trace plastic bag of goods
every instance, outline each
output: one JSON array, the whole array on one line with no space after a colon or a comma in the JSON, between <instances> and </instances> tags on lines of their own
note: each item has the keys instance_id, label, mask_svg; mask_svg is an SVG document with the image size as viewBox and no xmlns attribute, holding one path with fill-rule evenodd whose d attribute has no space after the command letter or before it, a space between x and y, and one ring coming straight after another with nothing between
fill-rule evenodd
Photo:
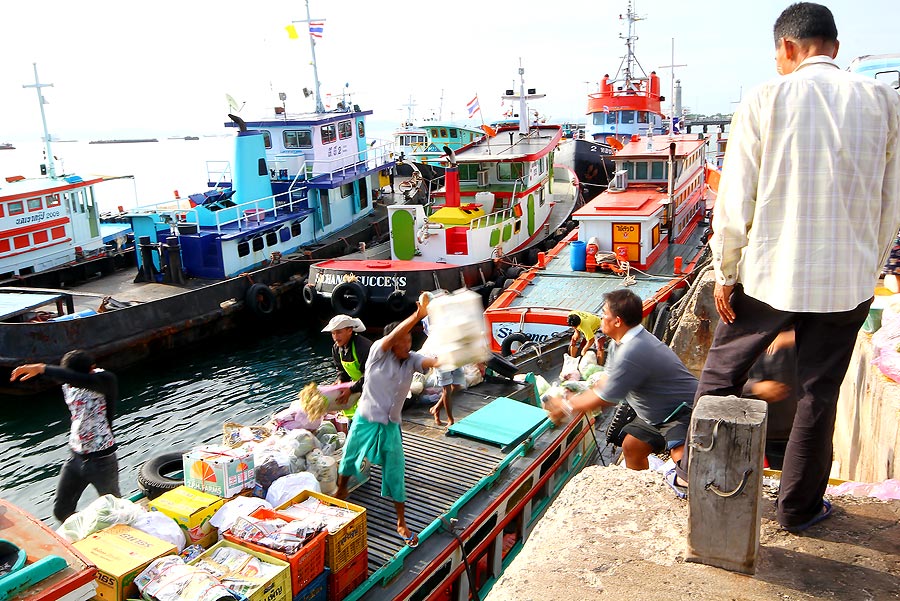
<instances>
[{"instance_id":1,"label":"plastic bag of goods","mask_svg":"<svg viewBox=\"0 0 900 601\"><path fill-rule=\"evenodd\" d=\"M347 390L352 386L354 382L349 382L332 385L319 385L311 381L299 394L298 398L301 408L308 418L314 422L321 419L326 413L348 408L353 402L341 404L337 402L342 391Z\"/></svg>"},{"instance_id":2,"label":"plastic bag of goods","mask_svg":"<svg viewBox=\"0 0 900 601\"><path fill-rule=\"evenodd\" d=\"M321 418L317 420L311 420L303 410L299 398L291 403L289 407L275 414L272 419L271 423L277 428L281 428L285 430L304 429L312 431L321 426Z\"/></svg>"},{"instance_id":3,"label":"plastic bag of goods","mask_svg":"<svg viewBox=\"0 0 900 601\"><path fill-rule=\"evenodd\" d=\"M481 295L466 289L434 297L428 304L429 338L433 344L432 348L437 350L442 369L452 369L471 363L483 362L490 358Z\"/></svg>"},{"instance_id":4,"label":"plastic bag of goods","mask_svg":"<svg viewBox=\"0 0 900 601\"><path fill-rule=\"evenodd\" d=\"M296 474L291 474L282 477L274 481L269 488L265 498L265 500L273 506L277 507L297 496L301 491L308 490L322 493L322 489L315 475L310 472L301 472Z\"/></svg>"},{"instance_id":5,"label":"plastic bag of goods","mask_svg":"<svg viewBox=\"0 0 900 601\"><path fill-rule=\"evenodd\" d=\"M243 445L248 442L260 442L266 440L272 433L272 428L263 425L257 426L248 426L233 422L228 422L223 425L223 437L222 444L230 448L235 448Z\"/></svg>"},{"instance_id":6,"label":"plastic bag of goods","mask_svg":"<svg viewBox=\"0 0 900 601\"><path fill-rule=\"evenodd\" d=\"M79 541L96 532L115 524L124 524L131 525L146 512L139 506L126 499L121 499L109 494L101 496L92 502L83 510L72 515L57 529L57 533L71 542Z\"/></svg>"},{"instance_id":7,"label":"plastic bag of goods","mask_svg":"<svg viewBox=\"0 0 900 601\"><path fill-rule=\"evenodd\" d=\"M596 351L588 350L582 357L579 362L578 367L581 374L582 378L587 378L589 374L585 373L589 368L598 366Z\"/></svg>"},{"instance_id":8,"label":"plastic bag of goods","mask_svg":"<svg viewBox=\"0 0 900 601\"><path fill-rule=\"evenodd\" d=\"M463 373L465 381L465 388L470 388L484 381L484 370L477 364L468 364L463 367Z\"/></svg>"},{"instance_id":9,"label":"plastic bag of goods","mask_svg":"<svg viewBox=\"0 0 900 601\"><path fill-rule=\"evenodd\" d=\"M560 376L560 380L580 380L582 376L579 367L579 357L574 357L566 353L563 358L563 365L561 369Z\"/></svg>"},{"instance_id":10,"label":"plastic bag of goods","mask_svg":"<svg viewBox=\"0 0 900 601\"><path fill-rule=\"evenodd\" d=\"M238 516L247 516L257 509L261 508L272 509L272 504L263 499L252 497L238 496L222 505L210 519L210 524L221 532L229 529Z\"/></svg>"},{"instance_id":11,"label":"plastic bag of goods","mask_svg":"<svg viewBox=\"0 0 900 601\"><path fill-rule=\"evenodd\" d=\"M183 531L177 522L172 518L159 511L146 511L132 523L133 527L162 540L169 542L175 545L180 553L184 549L186 542Z\"/></svg>"},{"instance_id":12,"label":"plastic bag of goods","mask_svg":"<svg viewBox=\"0 0 900 601\"><path fill-rule=\"evenodd\" d=\"M197 567L185 564L180 557L171 555L154 560L133 580L144 598L160 601L217 601L234 600L234 595L216 578L208 572Z\"/></svg>"}]
</instances>

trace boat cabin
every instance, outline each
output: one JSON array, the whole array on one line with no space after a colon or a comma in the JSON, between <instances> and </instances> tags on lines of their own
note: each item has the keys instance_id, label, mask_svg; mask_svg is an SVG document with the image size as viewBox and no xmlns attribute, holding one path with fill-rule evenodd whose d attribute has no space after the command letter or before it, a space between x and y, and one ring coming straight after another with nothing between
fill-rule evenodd
<instances>
[{"instance_id":1,"label":"boat cabin","mask_svg":"<svg viewBox=\"0 0 900 601\"><path fill-rule=\"evenodd\" d=\"M690 235L705 212L705 157L706 141L703 137L690 139L659 137L642 139L636 136L614 156L615 176L608 189L572 215L579 224L579 239L585 242L596 236L600 251L614 252L619 259L627 261L638 268L645 269L662 254L669 243L683 243Z\"/></svg>"}]
</instances>

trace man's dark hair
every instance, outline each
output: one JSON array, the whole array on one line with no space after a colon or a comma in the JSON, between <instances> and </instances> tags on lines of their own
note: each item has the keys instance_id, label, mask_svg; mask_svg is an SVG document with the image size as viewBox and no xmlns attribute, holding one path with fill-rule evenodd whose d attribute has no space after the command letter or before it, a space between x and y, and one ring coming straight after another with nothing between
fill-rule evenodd
<instances>
[{"instance_id":1,"label":"man's dark hair","mask_svg":"<svg viewBox=\"0 0 900 601\"><path fill-rule=\"evenodd\" d=\"M388 336L391 332L399 326L401 322L399 321L391 322L384 326L383 331L383 335L384 337Z\"/></svg>"},{"instance_id":2,"label":"man's dark hair","mask_svg":"<svg viewBox=\"0 0 900 601\"><path fill-rule=\"evenodd\" d=\"M607 306L609 312L618 317L629 327L633 327L640 324L643 316L643 304L640 298L634 293L627 289L617 289L604 295L604 300Z\"/></svg>"},{"instance_id":3,"label":"man's dark hair","mask_svg":"<svg viewBox=\"0 0 900 601\"><path fill-rule=\"evenodd\" d=\"M817 3L801 2L790 5L784 10L775 22L774 29L774 39L777 47L781 38L797 40L818 39L832 42L837 40L838 33L832 12L826 7Z\"/></svg>"},{"instance_id":4,"label":"man's dark hair","mask_svg":"<svg viewBox=\"0 0 900 601\"><path fill-rule=\"evenodd\" d=\"M73 350L65 354L62 358L60 366L81 373L90 373L92 368L96 364L93 356L86 352L81 350Z\"/></svg>"},{"instance_id":5,"label":"man's dark hair","mask_svg":"<svg viewBox=\"0 0 900 601\"><path fill-rule=\"evenodd\" d=\"M581 322L581 318L573 313L568 315L567 320L568 325L574 327L579 326Z\"/></svg>"}]
</instances>

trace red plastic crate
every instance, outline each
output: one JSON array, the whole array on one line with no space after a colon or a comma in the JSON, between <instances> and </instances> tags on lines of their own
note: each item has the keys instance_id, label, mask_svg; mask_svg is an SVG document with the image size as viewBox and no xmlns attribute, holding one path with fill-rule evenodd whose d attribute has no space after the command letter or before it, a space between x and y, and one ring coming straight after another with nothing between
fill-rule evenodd
<instances>
[{"instance_id":1,"label":"red plastic crate","mask_svg":"<svg viewBox=\"0 0 900 601\"><path fill-rule=\"evenodd\" d=\"M356 556L343 568L336 572L331 572L328 577L327 598L328 601L340 601L348 595L368 577L368 553L367 548Z\"/></svg>"},{"instance_id":2,"label":"red plastic crate","mask_svg":"<svg viewBox=\"0 0 900 601\"><path fill-rule=\"evenodd\" d=\"M298 594L311 582L324 571L324 562L328 532L323 530L296 553L291 555L254 543L235 537L229 529L223 533L223 538L231 542L287 562L290 567L290 574L292 595ZM250 514L250 518L267 519L279 518L289 522L294 520L290 517L265 508L259 508Z\"/></svg>"}]
</instances>

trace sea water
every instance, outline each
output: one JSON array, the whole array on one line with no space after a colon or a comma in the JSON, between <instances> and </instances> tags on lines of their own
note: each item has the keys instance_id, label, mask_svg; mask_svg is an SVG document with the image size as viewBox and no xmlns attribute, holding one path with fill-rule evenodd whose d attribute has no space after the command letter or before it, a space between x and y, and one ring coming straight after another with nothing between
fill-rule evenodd
<instances>
[{"instance_id":1,"label":"sea water","mask_svg":"<svg viewBox=\"0 0 900 601\"><path fill-rule=\"evenodd\" d=\"M119 446L120 484L123 496L136 492L139 465L154 456L220 440L224 423L231 421L251 425L263 422L271 415L289 404L308 381L332 383L337 374L330 360L331 337L295 322L283 325L290 330L256 334L229 335L178 351L173 357L160 358L118 373L121 394L113 430ZM160 139L157 143L89 144L89 140L55 143L51 148L57 159L57 173L133 177L102 183L95 188L101 212L171 200L176 190L182 197L207 190L207 161L231 160L231 140L227 137L201 138L197 141ZM52 506L59 469L68 456L69 413L57 387L52 393L25 398L0 395L0 495L54 525ZM39 142L15 142L16 150L0 150L0 178L17 175L37 178L43 158L43 144ZM80 510L98 496L90 486L79 504Z\"/></svg>"}]
</instances>

